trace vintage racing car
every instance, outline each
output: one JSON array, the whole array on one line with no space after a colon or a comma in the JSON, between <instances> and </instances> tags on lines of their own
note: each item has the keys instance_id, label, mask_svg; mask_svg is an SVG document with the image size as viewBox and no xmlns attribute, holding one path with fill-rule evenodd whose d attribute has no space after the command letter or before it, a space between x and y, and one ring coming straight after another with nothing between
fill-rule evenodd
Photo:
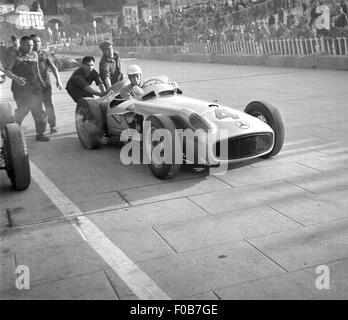
<instances>
[{"instance_id":1,"label":"vintage racing car","mask_svg":"<svg viewBox=\"0 0 348 320\"><path fill-rule=\"evenodd\" d=\"M207 166L219 166L223 164L260 157L270 157L279 153L282 148L284 140L284 125L279 111L269 103L257 101L250 102L243 112L226 106L184 96L176 83L171 81L165 76L158 76L145 81L140 94L129 100L122 100L119 93L122 87L127 84L128 80L115 84L106 95L98 99L88 98L81 99L77 104L75 121L78 136L81 143L85 148L90 149L98 148L103 141L103 134L107 131L109 137L107 142L116 142L125 141L123 134L127 129L131 129L139 133L140 140L145 141L145 127L149 129L147 134L150 138L150 145L147 149L150 155L149 166L154 175L161 179L170 179L176 175L182 163ZM169 139L158 138L160 129L166 129L169 133ZM165 150L172 152L168 160L164 155ZM179 151L183 151L181 159L177 156ZM185 132L194 132L191 135ZM144 149L145 145L139 145Z\"/></svg>"},{"instance_id":2,"label":"vintage racing car","mask_svg":"<svg viewBox=\"0 0 348 320\"><path fill-rule=\"evenodd\" d=\"M27 189L30 185L31 179L29 159L25 140L20 126L14 122L11 105L8 103L1 103L0 106L0 169L6 170L7 174L11 181L14 189L19 191Z\"/></svg>"}]
</instances>

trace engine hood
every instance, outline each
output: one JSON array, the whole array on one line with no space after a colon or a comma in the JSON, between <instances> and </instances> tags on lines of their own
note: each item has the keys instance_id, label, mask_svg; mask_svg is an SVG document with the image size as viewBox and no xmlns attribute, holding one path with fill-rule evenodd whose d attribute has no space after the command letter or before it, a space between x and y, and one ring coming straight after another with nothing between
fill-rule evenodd
<instances>
[{"instance_id":1,"label":"engine hood","mask_svg":"<svg viewBox=\"0 0 348 320\"><path fill-rule=\"evenodd\" d=\"M168 108L174 106L183 110L182 113L188 116L194 112L209 122L213 129L217 130L222 129L226 129L233 135L240 135L262 132L273 132L269 125L254 117L241 111L225 106L219 104L215 102L209 102L198 99L190 98L178 95L156 98L151 101L152 103L160 105L162 108L168 106Z\"/></svg>"}]
</instances>

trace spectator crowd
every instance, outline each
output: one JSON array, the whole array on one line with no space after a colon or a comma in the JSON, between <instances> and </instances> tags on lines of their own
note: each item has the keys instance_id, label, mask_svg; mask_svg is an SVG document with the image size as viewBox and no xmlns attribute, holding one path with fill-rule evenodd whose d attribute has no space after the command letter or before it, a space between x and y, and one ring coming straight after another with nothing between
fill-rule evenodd
<instances>
[{"instance_id":1,"label":"spectator crowd","mask_svg":"<svg viewBox=\"0 0 348 320\"><path fill-rule=\"evenodd\" d=\"M113 33L113 40L115 45L120 47L135 46L183 45L185 43L192 43L247 40L263 40L289 38L300 38L348 36L348 21L347 16L348 0L222 0L217 3L209 2L200 3L185 7L181 10L173 10L159 17L154 17L147 23L141 20L138 28L125 28L119 29Z\"/></svg>"}]
</instances>

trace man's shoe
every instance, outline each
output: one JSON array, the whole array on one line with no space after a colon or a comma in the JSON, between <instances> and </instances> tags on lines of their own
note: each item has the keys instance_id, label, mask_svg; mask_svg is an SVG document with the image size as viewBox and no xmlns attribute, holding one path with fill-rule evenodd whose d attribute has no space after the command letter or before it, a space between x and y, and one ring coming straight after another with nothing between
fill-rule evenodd
<instances>
[{"instance_id":1,"label":"man's shoe","mask_svg":"<svg viewBox=\"0 0 348 320\"><path fill-rule=\"evenodd\" d=\"M38 134L36 137L36 141L46 142L50 140L49 137L46 136L42 134Z\"/></svg>"},{"instance_id":2,"label":"man's shoe","mask_svg":"<svg viewBox=\"0 0 348 320\"><path fill-rule=\"evenodd\" d=\"M58 132L55 126L51 126L53 127L50 127L50 134L53 134Z\"/></svg>"}]
</instances>

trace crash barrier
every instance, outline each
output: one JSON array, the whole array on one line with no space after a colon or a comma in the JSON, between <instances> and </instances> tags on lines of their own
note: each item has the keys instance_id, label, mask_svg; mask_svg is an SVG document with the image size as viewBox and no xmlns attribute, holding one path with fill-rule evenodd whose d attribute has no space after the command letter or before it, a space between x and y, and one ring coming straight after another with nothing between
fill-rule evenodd
<instances>
[{"instance_id":1,"label":"crash barrier","mask_svg":"<svg viewBox=\"0 0 348 320\"><path fill-rule=\"evenodd\" d=\"M248 46L242 42L238 44L231 42L216 44L186 44L182 46L147 47L143 46L135 47L118 47L116 48L122 58L131 58L176 61L187 62L216 63L240 65L250 65L280 67L295 68L312 68L338 70L348 70L347 39L340 39L340 42L336 41L327 42L323 39L309 39L304 47L305 42L296 46L296 41L278 41L278 50L276 45L273 41L273 47L271 40L260 45L256 42L252 43ZM78 56L86 55L101 56L101 50L96 46L85 47L81 46L65 48L60 53L66 53ZM334 43L334 49L332 49L332 43Z\"/></svg>"},{"instance_id":2,"label":"crash barrier","mask_svg":"<svg viewBox=\"0 0 348 320\"><path fill-rule=\"evenodd\" d=\"M184 44L182 53L191 54L226 54L230 55L239 54L266 55L281 55L302 56L314 54L320 54L324 53L328 55L339 56L344 56L348 55L348 38L321 38L299 39L276 39L256 41L252 40L218 42L200 43L188 43Z\"/></svg>"},{"instance_id":3,"label":"crash barrier","mask_svg":"<svg viewBox=\"0 0 348 320\"><path fill-rule=\"evenodd\" d=\"M348 56L348 38L321 38L313 38L307 39L303 38L297 39L276 39L256 41L252 40L215 42L197 43L185 43L184 46L148 46L126 47L118 47L116 48L120 55L126 55L130 53L143 55L154 54L185 54L202 55L221 54L234 55L239 54L262 55L275 55L298 56L303 56L315 54L323 54L335 56ZM98 54L100 50L96 45L87 46L75 45L63 49L67 52L83 52L91 54Z\"/></svg>"}]
</instances>

